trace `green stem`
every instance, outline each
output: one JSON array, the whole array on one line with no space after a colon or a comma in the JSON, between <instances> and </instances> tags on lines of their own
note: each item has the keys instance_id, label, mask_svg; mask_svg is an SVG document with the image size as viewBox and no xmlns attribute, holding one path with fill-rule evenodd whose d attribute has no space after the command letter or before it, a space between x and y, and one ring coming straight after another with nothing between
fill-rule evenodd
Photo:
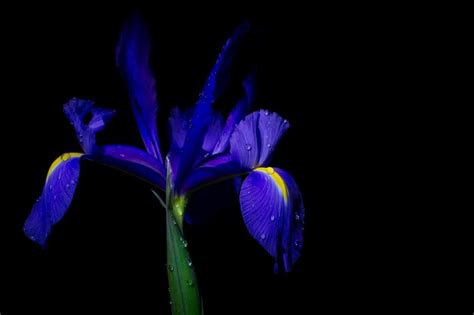
<instances>
[{"instance_id":1,"label":"green stem","mask_svg":"<svg viewBox=\"0 0 474 315\"><path fill-rule=\"evenodd\" d=\"M183 232L183 216L187 201L183 196L176 198L170 198L167 200L168 204L166 212L167 238L167 265L171 308L173 315L201 315L202 311L201 300L196 275L187 248L187 242L184 237Z\"/></svg>"}]
</instances>

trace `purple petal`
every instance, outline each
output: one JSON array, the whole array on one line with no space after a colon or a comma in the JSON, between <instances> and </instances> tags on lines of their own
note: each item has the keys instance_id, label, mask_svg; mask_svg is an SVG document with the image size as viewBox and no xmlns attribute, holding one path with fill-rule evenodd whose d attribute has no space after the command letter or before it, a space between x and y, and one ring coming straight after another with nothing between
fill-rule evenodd
<instances>
[{"instance_id":1,"label":"purple petal","mask_svg":"<svg viewBox=\"0 0 474 315\"><path fill-rule=\"evenodd\" d=\"M255 72L251 72L253 73L245 79L243 83L245 94L238 102L236 106L233 108L228 117L225 125L221 135L213 151L213 155L214 154L222 153L228 150L229 146L229 139L236 125L247 115L254 100L255 96L254 90L255 82Z\"/></svg>"},{"instance_id":2,"label":"purple petal","mask_svg":"<svg viewBox=\"0 0 474 315\"><path fill-rule=\"evenodd\" d=\"M266 110L259 110L248 115L235 128L230 140L230 151L234 159L240 163L243 168L252 169L259 166L266 166L271 158L274 149L280 138L289 127L289 123L285 120L275 113L271 113Z\"/></svg>"},{"instance_id":3,"label":"purple petal","mask_svg":"<svg viewBox=\"0 0 474 315\"><path fill-rule=\"evenodd\" d=\"M201 186L209 184L229 178L240 174L246 171L241 168L240 164L235 162L229 154L219 155L211 157L208 161L199 166L194 169L189 177L185 181L182 188L182 192L193 190L195 190Z\"/></svg>"},{"instance_id":4,"label":"purple petal","mask_svg":"<svg viewBox=\"0 0 474 315\"><path fill-rule=\"evenodd\" d=\"M64 113L74 127L76 132L77 137L84 151L89 154L94 152L97 150L95 134L104 129L109 120L114 116L115 112L114 110L99 108L94 108L94 103L91 101L74 98L64 105ZM90 116L90 120L87 121L88 116Z\"/></svg>"},{"instance_id":5,"label":"purple petal","mask_svg":"<svg viewBox=\"0 0 474 315\"><path fill-rule=\"evenodd\" d=\"M29 238L43 246L45 245L48 236L51 230L52 225L56 224L64 215L72 201L79 177L80 167L80 159L81 153L67 153L60 156L52 165L48 173L45 185L42 194L34 205L31 212L24 225L24 232Z\"/></svg>"},{"instance_id":6,"label":"purple petal","mask_svg":"<svg viewBox=\"0 0 474 315\"><path fill-rule=\"evenodd\" d=\"M106 165L115 168L124 172L135 176L145 181L164 189L165 187L165 172L162 165L155 157L140 149L131 146L123 145L109 145L102 147L100 154L86 156L86 158Z\"/></svg>"},{"instance_id":7,"label":"purple petal","mask_svg":"<svg viewBox=\"0 0 474 315\"><path fill-rule=\"evenodd\" d=\"M154 156L162 163L162 158L159 146L159 141L157 129L157 114L158 106L156 94L154 77L150 68L149 58L151 47L148 29L138 14L132 17L124 26L116 50L116 62L127 84L132 107L141 135L143 141L148 152Z\"/></svg>"},{"instance_id":8,"label":"purple petal","mask_svg":"<svg viewBox=\"0 0 474 315\"><path fill-rule=\"evenodd\" d=\"M192 123L187 133L184 145L179 157L174 180L176 189L180 187L184 179L190 172L195 163L196 159L199 155L204 141L204 137L213 116L212 109L212 105L216 98L220 96L228 82L229 72L232 60L238 49L238 47L244 36L249 31L249 25L246 23L236 29L232 37L228 40L219 56L217 61L210 74L193 112Z\"/></svg>"},{"instance_id":9,"label":"purple petal","mask_svg":"<svg viewBox=\"0 0 474 315\"><path fill-rule=\"evenodd\" d=\"M302 225L304 208L299 190L294 181L287 173L279 169L275 169L270 168L258 168L250 174L243 182L240 194L240 199L241 209L244 221L250 233L265 249L269 254L275 258L275 262L277 266L287 272L291 270L292 266L300 255L302 243Z\"/></svg>"},{"instance_id":10,"label":"purple petal","mask_svg":"<svg viewBox=\"0 0 474 315\"><path fill-rule=\"evenodd\" d=\"M191 120L193 111L193 107L185 111L180 110L177 106L171 110L170 116L168 120L169 123L170 139L172 150L176 150L181 149L184 143L186 136L188 130L191 124Z\"/></svg>"},{"instance_id":11,"label":"purple petal","mask_svg":"<svg viewBox=\"0 0 474 315\"><path fill-rule=\"evenodd\" d=\"M216 144L222 134L222 132L224 125L224 121L222 115L218 113L214 113L211 121L207 129L207 131L205 135L203 144L202 149L207 152L211 152L213 151Z\"/></svg>"}]
</instances>

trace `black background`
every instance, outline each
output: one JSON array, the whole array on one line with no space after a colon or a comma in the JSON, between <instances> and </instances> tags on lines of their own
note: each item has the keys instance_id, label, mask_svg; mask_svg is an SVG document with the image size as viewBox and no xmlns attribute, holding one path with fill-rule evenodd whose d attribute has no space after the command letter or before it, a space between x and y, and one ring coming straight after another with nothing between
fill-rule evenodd
<instances>
[{"instance_id":1,"label":"black background","mask_svg":"<svg viewBox=\"0 0 474 315\"><path fill-rule=\"evenodd\" d=\"M258 90L256 108L267 108L287 118L292 126L280 144L272 164L290 172L299 184L306 206L305 244L302 256L289 275L274 276L272 260L247 232L240 216L237 199L221 207L211 224L186 226L207 314L283 314L336 313L342 309L366 310L374 307L373 301L406 301L411 294L393 295L392 287L402 282L408 261L396 255L400 249L394 240L402 232L390 233L399 217L394 200L384 198L380 179L398 171L396 165L388 167L380 161L396 153L385 148L392 136L380 133L395 112L396 95L385 90L391 83L381 74L399 66L403 52L384 41L393 35L390 28L380 28L386 15L382 12L378 22L348 8L269 8L261 10L245 4L213 7L213 12L199 8L174 8L147 6L117 5L106 8L91 6L63 8L20 8L9 12L14 18L3 26L6 57L3 61L3 77L8 80L2 106L2 127L4 158L3 183L7 185L1 212L0 313L5 314L69 314L77 310L92 313L165 314L169 311L165 264L164 214L146 185L122 174L87 162L82 163L80 182L72 206L50 236L48 249L44 251L23 235L22 225L40 192L49 165L60 153L80 150L73 131L62 112L62 105L72 97L93 99L101 106L118 109L118 114L99 140L105 143L124 143L142 146L128 103L127 91L114 65L114 49L122 23L136 8L140 9L151 28L153 39L152 67L156 76L160 109L159 118L161 139L165 139L164 123L170 108L176 105L186 106L193 103L224 42L238 24L247 19L253 24L253 32L237 59L230 95L218 104L224 111L229 109L243 73L253 65L258 68Z\"/></svg>"}]
</instances>

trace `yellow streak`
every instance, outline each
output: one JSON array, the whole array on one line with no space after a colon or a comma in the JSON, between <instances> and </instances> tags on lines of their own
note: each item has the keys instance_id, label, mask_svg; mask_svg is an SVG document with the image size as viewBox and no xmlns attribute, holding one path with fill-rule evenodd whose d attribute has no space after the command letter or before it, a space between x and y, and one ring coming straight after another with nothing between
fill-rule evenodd
<instances>
[{"instance_id":1,"label":"yellow streak","mask_svg":"<svg viewBox=\"0 0 474 315\"><path fill-rule=\"evenodd\" d=\"M63 154L54 161L50 167L48 172L47 175L47 180L51 174L56 168L59 164L68 160L75 157L79 157L83 155L83 153L72 152L70 153L65 153Z\"/></svg>"},{"instance_id":2,"label":"yellow streak","mask_svg":"<svg viewBox=\"0 0 474 315\"><path fill-rule=\"evenodd\" d=\"M273 180L279 189L283 196L286 205L287 202L288 196L288 191L285 183L281 176L271 167L259 167L254 169L256 171L262 172L268 174Z\"/></svg>"}]
</instances>

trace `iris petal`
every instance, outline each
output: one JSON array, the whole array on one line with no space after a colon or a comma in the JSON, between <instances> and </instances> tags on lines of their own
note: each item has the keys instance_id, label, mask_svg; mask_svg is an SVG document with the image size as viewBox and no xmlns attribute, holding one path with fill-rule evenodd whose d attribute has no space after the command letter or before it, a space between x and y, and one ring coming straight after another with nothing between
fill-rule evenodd
<instances>
[{"instance_id":1,"label":"iris petal","mask_svg":"<svg viewBox=\"0 0 474 315\"><path fill-rule=\"evenodd\" d=\"M151 155L145 151L131 146L123 145L108 145L101 148L100 154L86 156L86 158L120 170L124 172L135 176L164 190L165 186L165 172L161 163Z\"/></svg>"},{"instance_id":2,"label":"iris petal","mask_svg":"<svg viewBox=\"0 0 474 315\"><path fill-rule=\"evenodd\" d=\"M240 43L249 29L249 24L245 23L238 27L232 36L226 43L222 51L207 80L194 109L191 126L188 131L177 165L174 182L176 189L180 187L184 179L189 173L195 164L196 157L200 154L206 132L213 116L212 107L213 102L219 97L228 83L229 73L233 58L237 51Z\"/></svg>"},{"instance_id":3,"label":"iris petal","mask_svg":"<svg viewBox=\"0 0 474 315\"><path fill-rule=\"evenodd\" d=\"M269 168L259 168L249 174L249 176L243 182L240 194L240 202L243 219L250 233L265 249L270 255L274 257L277 269L282 269L287 272L290 271L294 263L300 255L302 243L302 225L304 212L304 208L299 190L291 176L282 170Z\"/></svg>"},{"instance_id":4,"label":"iris petal","mask_svg":"<svg viewBox=\"0 0 474 315\"><path fill-rule=\"evenodd\" d=\"M255 86L255 72L253 72L244 80L243 84L245 95L238 101L237 105L233 108L228 117L219 139L214 148L213 153L214 154L222 153L228 150L229 146L229 139L236 125L247 115L254 100L255 96L254 90Z\"/></svg>"},{"instance_id":5,"label":"iris petal","mask_svg":"<svg viewBox=\"0 0 474 315\"><path fill-rule=\"evenodd\" d=\"M197 167L193 169L192 173L185 181L182 189L185 191L195 190L202 185L208 184L228 178L242 173L246 171L241 168L240 164L235 162L230 154L225 154L221 155L217 155L213 156L204 163Z\"/></svg>"},{"instance_id":6,"label":"iris petal","mask_svg":"<svg viewBox=\"0 0 474 315\"><path fill-rule=\"evenodd\" d=\"M82 154L78 153L67 153L62 155L54 162L50 168L42 194L34 205L31 212L24 225L24 232L29 238L43 246L45 245L48 236L51 230L52 225L58 222L64 215L72 201L79 177L80 167L80 158Z\"/></svg>"},{"instance_id":7,"label":"iris petal","mask_svg":"<svg viewBox=\"0 0 474 315\"><path fill-rule=\"evenodd\" d=\"M157 116L158 106L155 85L155 80L150 67L149 57L151 48L148 29L138 14L132 17L124 26L116 50L116 62L127 84L133 112L141 134L142 139L148 152L154 156L162 163L162 158L159 146L159 141L157 129Z\"/></svg>"},{"instance_id":8,"label":"iris petal","mask_svg":"<svg viewBox=\"0 0 474 315\"><path fill-rule=\"evenodd\" d=\"M282 135L289 127L289 123L285 120L275 113L271 113L266 110L259 110L248 115L238 124L233 133L230 140L230 151L234 159L240 163L243 168L252 169L259 166L266 166L270 160L274 149Z\"/></svg>"},{"instance_id":9,"label":"iris petal","mask_svg":"<svg viewBox=\"0 0 474 315\"><path fill-rule=\"evenodd\" d=\"M74 127L77 137L84 151L89 154L93 153L97 150L95 134L104 129L109 120L114 116L115 112L114 110L99 108L94 108L94 103L89 100L83 100L74 98L64 105L64 113ZM90 115L90 119L88 122L87 119Z\"/></svg>"}]
</instances>

